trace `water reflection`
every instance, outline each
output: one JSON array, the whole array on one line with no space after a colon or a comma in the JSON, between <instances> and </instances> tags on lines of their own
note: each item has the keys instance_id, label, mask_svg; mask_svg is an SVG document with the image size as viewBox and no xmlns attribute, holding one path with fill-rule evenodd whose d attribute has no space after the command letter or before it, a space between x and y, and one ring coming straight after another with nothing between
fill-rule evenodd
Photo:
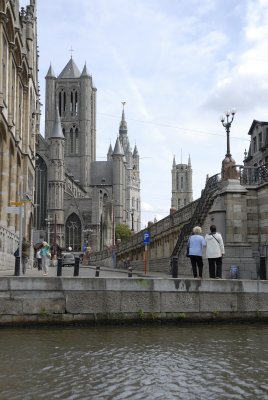
<instances>
[{"instance_id":1,"label":"water reflection","mask_svg":"<svg viewBox=\"0 0 268 400\"><path fill-rule=\"evenodd\" d=\"M268 371L268 325L227 325L151 326L89 327L22 329L1 329L0 336L1 374L0 379L1 400L24 399L111 399L115 400L128 399L207 399L268 399L267 375Z\"/></svg>"}]
</instances>

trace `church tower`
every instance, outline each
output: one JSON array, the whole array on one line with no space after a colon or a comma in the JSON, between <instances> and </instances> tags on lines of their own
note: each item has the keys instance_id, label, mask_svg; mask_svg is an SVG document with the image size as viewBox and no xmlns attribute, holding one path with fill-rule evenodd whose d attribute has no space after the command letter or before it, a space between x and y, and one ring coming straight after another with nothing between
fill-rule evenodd
<instances>
[{"instance_id":1,"label":"church tower","mask_svg":"<svg viewBox=\"0 0 268 400\"><path fill-rule=\"evenodd\" d=\"M172 172L172 189L171 208L177 210L185 206L193 201L192 180L192 172L190 156L189 155L188 164L176 164L175 157L174 155L172 169L171 174Z\"/></svg>"},{"instance_id":2,"label":"church tower","mask_svg":"<svg viewBox=\"0 0 268 400\"><path fill-rule=\"evenodd\" d=\"M132 231L136 232L140 230L141 211L140 210L140 182L139 159L139 155L138 150L136 145L135 145L133 153L129 141L127 123L125 117L125 112L124 108L126 103L122 102L123 105L122 116L119 128L119 137L125 158L126 175L125 188L125 214L123 220L129 227Z\"/></svg>"},{"instance_id":3,"label":"church tower","mask_svg":"<svg viewBox=\"0 0 268 400\"><path fill-rule=\"evenodd\" d=\"M86 64L81 74L72 57L57 78L55 76L51 66L50 67L46 77L46 98L45 121L45 138L48 139L50 134L55 117L55 110L58 108L61 121L63 134L66 140L65 149L65 163L66 169L72 173L73 179L79 183L89 192L91 163L96 160L96 89L93 84L92 78L87 71Z\"/></svg>"},{"instance_id":4,"label":"church tower","mask_svg":"<svg viewBox=\"0 0 268 400\"><path fill-rule=\"evenodd\" d=\"M48 204L47 208L48 224L48 228L53 227L52 231L50 232L51 244L53 247L57 244L62 247L64 244L64 200L65 178L64 158L65 140L62 130L58 108L56 111L56 116L53 129L48 139L49 149L48 181Z\"/></svg>"}]
</instances>

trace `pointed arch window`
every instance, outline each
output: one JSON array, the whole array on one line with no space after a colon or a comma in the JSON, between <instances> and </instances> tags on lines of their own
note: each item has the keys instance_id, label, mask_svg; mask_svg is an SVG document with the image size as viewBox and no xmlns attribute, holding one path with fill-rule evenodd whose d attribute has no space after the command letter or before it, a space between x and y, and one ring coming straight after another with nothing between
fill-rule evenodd
<instances>
[{"instance_id":1,"label":"pointed arch window","mask_svg":"<svg viewBox=\"0 0 268 400\"><path fill-rule=\"evenodd\" d=\"M79 154L79 137L78 128L76 128L75 131L75 153L78 154Z\"/></svg>"},{"instance_id":2,"label":"pointed arch window","mask_svg":"<svg viewBox=\"0 0 268 400\"><path fill-rule=\"evenodd\" d=\"M70 112L72 115L73 103L73 93L71 90L70 99Z\"/></svg>"},{"instance_id":3,"label":"pointed arch window","mask_svg":"<svg viewBox=\"0 0 268 400\"><path fill-rule=\"evenodd\" d=\"M74 251L81 251L82 235L81 222L78 216L74 213L72 213L68 218L66 222L65 229L65 239L66 237L65 243L67 248L71 247L73 252Z\"/></svg>"},{"instance_id":4,"label":"pointed arch window","mask_svg":"<svg viewBox=\"0 0 268 400\"><path fill-rule=\"evenodd\" d=\"M62 94L63 93L59 92L58 104L59 112L60 117L62 114L62 104L61 100Z\"/></svg>"},{"instance_id":5,"label":"pointed arch window","mask_svg":"<svg viewBox=\"0 0 268 400\"><path fill-rule=\"evenodd\" d=\"M73 128L71 128L70 131L70 153L74 153L74 135Z\"/></svg>"},{"instance_id":6,"label":"pointed arch window","mask_svg":"<svg viewBox=\"0 0 268 400\"><path fill-rule=\"evenodd\" d=\"M75 114L77 117L78 113L78 94L76 90L75 95Z\"/></svg>"}]
</instances>

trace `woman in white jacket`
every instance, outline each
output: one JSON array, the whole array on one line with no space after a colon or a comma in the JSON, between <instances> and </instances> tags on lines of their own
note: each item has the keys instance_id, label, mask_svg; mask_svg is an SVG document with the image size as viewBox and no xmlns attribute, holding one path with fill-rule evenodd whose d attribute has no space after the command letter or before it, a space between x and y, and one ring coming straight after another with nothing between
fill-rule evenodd
<instances>
[{"instance_id":1,"label":"woman in white jacket","mask_svg":"<svg viewBox=\"0 0 268 400\"><path fill-rule=\"evenodd\" d=\"M222 257L224 253L224 245L222 237L220 233L216 232L216 226L211 224L210 229L210 234L206 234L205 238L206 244L206 257L208 258L209 268L209 272L210 278L214 278L218 279L222 277Z\"/></svg>"}]
</instances>

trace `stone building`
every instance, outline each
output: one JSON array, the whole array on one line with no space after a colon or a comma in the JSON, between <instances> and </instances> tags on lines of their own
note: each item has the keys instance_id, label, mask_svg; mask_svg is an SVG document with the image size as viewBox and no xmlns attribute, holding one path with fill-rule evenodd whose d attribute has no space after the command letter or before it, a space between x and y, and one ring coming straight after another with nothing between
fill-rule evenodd
<instances>
[{"instance_id":1,"label":"stone building","mask_svg":"<svg viewBox=\"0 0 268 400\"><path fill-rule=\"evenodd\" d=\"M70 247L75 251L81 251L83 246L89 246L93 251L105 249L115 244L115 227L119 224L126 224L134 231L140 231L140 183L139 156L136 144L132 152L129 141L127 123L125 117L124 102L118 135L114 147L108 146L107 157L106 161L96 161L96 89L85 65L81 74L72 57L57 78L50 65L46 78L45 131L45 137L39 135L37 150L36 191L35 203L38 205L35 216L35 242L40 241L48 229L48 240L54 245L58 244L61 248Z\"/></svg>"},{"instance_id":2,"label":"stone building","mask_svg":"<svg viewBox=\"0 0 268 400\"><path fill-rule=\"evenodd\" d=\"M193 201L192 178L192 172L190 155L188 159L188 164L182 164L184 163L176 164L175 155L173 159L172 172L171 170L172 176L172 192L171 205L171 209L176 210L180 209L188 204Z\"/></svg>"},{"instance_id":3,"label":"stone building","mask_svg":"<svg viewBox=\"0 0 268 400\"><path fill-rule=\"evenodd\" d=\"M14 267L14 258L13 254L18 245L19 237L24 236L32 243L33 213L33 203L29 200L33 199L35 167L35 143L36 135L39 131L39 114L38 62L36 17L36 4L35 0L30 0L28 7L19 9L19 0L0 0L0 58L1 62L0 73L0 150L1 154L0 161L0 268ZM15 208L7 208L11 206Z\"/></svg>"},{"instance_id":4,"label":"stone building","mask_svg":"<svg viewBox=\"0 0 268 400\"><path fill-rule=\"evenodd\" d=\"M248 133L250 136L250 145L247 153L245 149L245 158L244 163L246 167L252 166L257 167L268 163L268 122L253 120L252 124Z\"/></svg>"}]
</instances>

